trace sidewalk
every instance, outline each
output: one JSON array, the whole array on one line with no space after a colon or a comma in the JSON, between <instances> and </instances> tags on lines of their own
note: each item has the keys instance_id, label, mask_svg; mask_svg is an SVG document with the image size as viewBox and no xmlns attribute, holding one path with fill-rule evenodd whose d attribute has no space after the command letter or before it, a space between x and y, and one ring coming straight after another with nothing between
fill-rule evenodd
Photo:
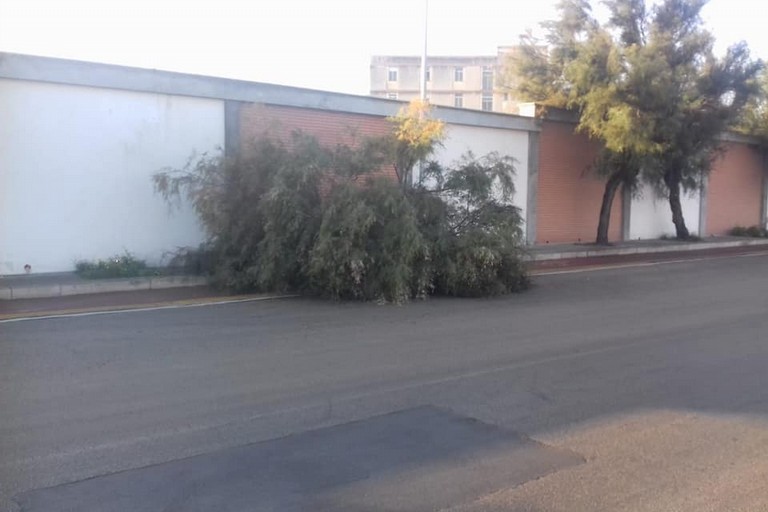
<instances>
[{"instance_id":1,"label":"sidewalk","mask_svg":"<svg viewBox=\"0 0 768 512\"><path fill-rule=\"evenodd\" d=\"M52 273L8 276L0 277L0 300L11 300L45 298L116 292L125 292L147 290L155 290L203 286L207 286L207 278L200 276L164 276L111 279L85 279L72 272Z\"/></svg>"},{"instance_id":2,"label":"sidewalk","mask_svg":"<svg viewBox=\"0 0 768 512\"><path fill-rule=\"evenodd\" d=\"M537 262L553 260L587 258L641 254L677 253L689 251L706 251L737 248L759 248L768 249L768 239L722 236L724 237L712 237L694 242L683 242L675 240L643 240L620 242L606 246L599 246L592 243L538 245L528 249L530 256L529 260Z\"/></svg>"}]
</instances>

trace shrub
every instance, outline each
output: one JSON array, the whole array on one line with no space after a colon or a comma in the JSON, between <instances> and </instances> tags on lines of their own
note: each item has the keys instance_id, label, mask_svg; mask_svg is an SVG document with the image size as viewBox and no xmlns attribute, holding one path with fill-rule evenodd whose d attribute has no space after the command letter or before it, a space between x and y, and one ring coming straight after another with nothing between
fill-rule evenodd
<instances>
[{"instance_id":1,"label":"shrub","mask_svg":"<svg viewBox=\"0 0 768 512\"><path fill-rule=\"evenodd\" d=\"M734 236L740 237L747 236L747 227L737 226L733 228L732 228L730 232L731 235Z\"/></svg>"},{"instance_id":2,"label":"shrub","mask_svg":"<svg viewBox=\"0 0 768 512\"><path fill-rule=\"evenodd\" d=\"M326 155L315 145L316 141L303 138L300 146L287 157L281 169L276 173L270 188L260 199L258 211L263 223L263 237L258 245L258 268L256 273L258 288L278 291L306 289L308 283L307 274L311 251L319 229L321 216L321 198L319 190L323 169L318 163L325 160Z\"/></svg>"},{"instance_id":3,"label":"shrub","mask_svg":"<svg viewBox=\"0 0 768 512\"><path fill-rule=\"evenodd\" d=\"M426 280L420 273L427 272L425 266L420 264L426 253L425 242L420 232L415 212L406 195L392 182L378 180L363 188L347 185L334 191L327 203L315 246L311 254L310 275L313 290L337 298L375 300L400 303L414 296L427 294L422 288Z\"/></svg>"},{"instance_id":4,"label":"shrub","mask_svg":"<svg viewBox=\"0 0 768 512\"><path fill-rule=\"evenodd\" d=\"M192 247L182 247L171 253L168 268L169 272L189 275L199 275L210 276L214 271L215 259L213 250L209 245L204 243L196 248Z\"/></svg>"},{"instance_id":5,"label":"shrub","mask_svg":"<svg viewBox=\"0 0 768 512\"><path fill-rule=\"evenodd\" d=\"M437 265L435 288L438 293L460 296L480 296L495 295L522 290L528 286L528 277L522 258L523 234L521 228L522 220L519 209L510 204L514 191L514 159L493 153L478 159L470 151L449 170L434 165L426 171L433 185L424 189L428 192L437 193L443 200L443 227L430 230L439 237L433 240Z\"/></svg>"},{"instance_id":6,"label":"shrub","mask_svg":"<svg viewBox=\"0 0 768 512\"><path fill-rule=\"evenodd\" d=\"M731 229L730 233L732 236L743 237L765 238L768 237L768 231L760 226L756 226L744 227L738 226Z\"/></svg>"},{"instance_id":7,"label":"shrub","mask_svg":"<svg viewBox=\"0 0 768 512\"><path fill-rule=\"evenodd\" d=\"M147 266L145 261L136 258L126 251L123 255L116 255L110 258L93 261L81 260L75 263L75 272L82 277L90 279L119 278L137 277L147 274Z\"/></svg>"},{"instance_id":8,"label":"shrub","mask_svg":"<svg viewBox=\"0 0 768 512\"><path fill-rule=\"evenodd\" d=\"M393 133L383 138L364 138L352 146L321 147L315 138L296 132L289 147L266 136L253 142L247 157L232 159L206 155L178 170L166 169L154 176L155 187L173 204L183 193L192 203L208 233L205 253L211 258L214 281L230 289L270 291L299 290L335 298L400 302L437 293L461 296L494 295L524 289L528 280L521 257L521 214L510 203L513 192L514 159L493 154L479 159L469 154L447 170L433 162L428 165L417 187L407 187L409 170L403 168L424 155L438 142L442 124L409 123L405 117L395 118ZM387 163L397 169L398 181L375 179L373 173ZM429 132L423 137L416 136L420 129Z\"/></svg>"}]
</instances>

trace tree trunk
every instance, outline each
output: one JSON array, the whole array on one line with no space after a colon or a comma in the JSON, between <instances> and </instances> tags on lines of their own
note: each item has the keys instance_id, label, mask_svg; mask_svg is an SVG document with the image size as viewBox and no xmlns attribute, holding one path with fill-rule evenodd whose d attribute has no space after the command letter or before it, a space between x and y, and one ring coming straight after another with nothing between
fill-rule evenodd
<instances>
[{"instance_id":1,"label":"tree trunk","mask_svg":"<svg viewBox=\"0 0 768 512\"><path fill-rule=\"evenodd\" d=\"M597 233L596 244L603 245L607 245L609 242L608 236L612 206L616 193L622 181L621 172L616 172L611 175L606 183L600 213Z\"/></svg>"},{"instance_id":2,"label":"tree trunk","mask_svg":"<svg viewBox=\"0 0 768 512\"><path fill-rule=\"evenodd\" d=\"M683 214L680 196L680 180L676 173L672 172L666 174L664 179L668 189L670 207L672 214L672 219L675 226L677 238L683 240L690 238L690 234L686 226Z\"/></svg>"}]
</instances>

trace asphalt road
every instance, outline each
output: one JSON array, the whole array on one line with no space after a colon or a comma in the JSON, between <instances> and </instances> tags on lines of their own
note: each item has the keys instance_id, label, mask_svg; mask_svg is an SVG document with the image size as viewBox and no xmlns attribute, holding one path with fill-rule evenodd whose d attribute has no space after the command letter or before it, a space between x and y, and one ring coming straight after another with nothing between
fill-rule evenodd
<instances>
[{"instance_id":1,"label":"asphalt road","mask_svg":"<svg viewBox=\"0 0 768 512\"><path fill-rule=\"evenodd\" d=\"M316 495L319 510L520 510L533 511L768 510L768 256L754 256L536 277L534 289L522 295L488 300L431 300L402 307L290 300L0 323L0 510L19 510L14 498L28 510L124 510L108 500L127 495L131 510L302 510L304 495ZM217 468L230 471L224 480Z\"/></svg>"}]
</instances>

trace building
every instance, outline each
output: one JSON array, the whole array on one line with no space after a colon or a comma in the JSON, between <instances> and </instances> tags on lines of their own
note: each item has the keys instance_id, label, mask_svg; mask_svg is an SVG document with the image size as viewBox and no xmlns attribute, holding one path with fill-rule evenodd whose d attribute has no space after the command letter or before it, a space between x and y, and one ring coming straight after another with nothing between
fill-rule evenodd
<instances>
[{"instance_id":1,"label":"building","mask_svg":"<svg viewBox=\"0 0 768 512\"><path fill-rule=\"evenodd\" d=\"M508 92L504 90L501 80L505 58L515 47L499 47L497 56L428 56L427 61L427 97L432 104L437 105L509 113L517 113L517 103L511 99ZM370 92L371 96L408 101L419 98L420 94L421 58L416 56L375 56L371 58L370 77Z\"/></svg>"}]
</instances>

